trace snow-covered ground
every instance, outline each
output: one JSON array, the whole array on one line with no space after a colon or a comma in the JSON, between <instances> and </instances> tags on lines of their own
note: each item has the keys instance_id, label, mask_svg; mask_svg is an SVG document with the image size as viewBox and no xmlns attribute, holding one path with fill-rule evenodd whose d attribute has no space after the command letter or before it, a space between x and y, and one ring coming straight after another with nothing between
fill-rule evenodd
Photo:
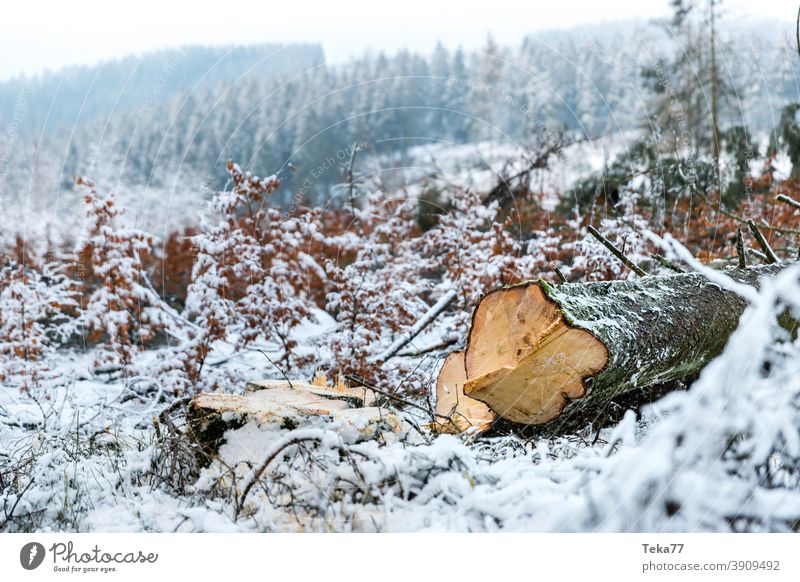
<instances>
[{"instance_id":1,"label":"snow-covered ground","mask_svg":"<svg viewBox=\"0 0 800 582\"><path fill-rule=\"evenodd\" d=\"M3 530L134 531L496 531L665 531L794 530L800 511L800 342L780 325L778 316L787 312L800 316L800 267L790 267L758 292L745 291L750 306L722 355L709 365L688 391L675 392L645 409L639 418L630 410L618 425L600 432L529 441L513 436L484 439L432 434L412 409L396 413L418 429L370 435L321 417L295 429L253 422L227 434L216 461L198 468L190 442L183 434L182 402L160 390L146 375L152 353L144 353L137 364L145 373L122 380L89 374L87 353L61 352L49 362L56 375L46 390L24 393L0 389L0 468L2 472L0 522ZM220 344L215 355L229 380L227 390L240 393L246 379L273 375L258 352L227 353ZM244 501L241 497L243 484L263 458L278 450L283 450ZM305 328L305 343L326 330ZM742 290L720 278L719 284Z\"/></svg>"}]
</instances>

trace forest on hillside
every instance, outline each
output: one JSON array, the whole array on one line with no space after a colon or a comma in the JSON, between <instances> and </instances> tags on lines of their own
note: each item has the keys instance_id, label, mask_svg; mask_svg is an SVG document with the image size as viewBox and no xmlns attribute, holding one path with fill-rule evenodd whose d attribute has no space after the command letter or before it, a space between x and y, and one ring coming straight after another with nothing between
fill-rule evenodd
<instances>
[{"instance_id":1,"label":"forest on hillside","mask_svg":"<svg viewBox=\"0 0 800 582\"><path fill-rule=\"evenodd\" d=\"M800 267L800 48L784 22L727 23L718 0L674 0L670 19L533 34L517 47L489 38L480 52L436 48L432 54L369 54L345 64L327 65L320 46L191 47L0 83L0 364L0 531L796 531L800 525Z\"/></svg>"}]
</instances>

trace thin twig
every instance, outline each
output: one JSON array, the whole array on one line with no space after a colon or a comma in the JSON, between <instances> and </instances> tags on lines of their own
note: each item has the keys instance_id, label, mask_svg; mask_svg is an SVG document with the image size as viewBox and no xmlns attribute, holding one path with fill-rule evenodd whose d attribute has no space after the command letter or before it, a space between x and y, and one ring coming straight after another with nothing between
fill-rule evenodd
<instances>
[{"instance_id":1,"label":"thin twig","mask_svg":"<svg viewBox=\"0 0 800 582\"><path fill-rule=\"evenodd\" d=\"M290 446L309 441L314 441L321 442L322 438L319 434L312 435L302 434L296 436L287 438L282 442L279 443L254 472L245 487L241 496L236 512L237 516L243 507L249 493L253 486L257 483L261 476L273 460L282 452Z\"/></svg>"},{"instance_id":2,"label":"thin twig","mask_svg":"<svg viewBox=\"0 0 800 582\"><path fill-rule=\"evenodd\" d=\"M286 373L263 351L259 349L255 350L262 354L282 375L289 385L290 388L293 388L293 385L291 381L288 377Z\"/></svg>"},{"instance_id":3,"label":"thin twig","mask_svg":"<svg viewBox=\"0 0 800 582\"><path fill-rule=\"evenodd\" d=\"M411 347L415 350L413 351L398 352L398 357L416 357L440 350L448 348L459 341L457 337L452 338L426 347L419 348Z\"/></svg>"},{"instance_id":4,"label":"thin twig","mask_svg":"<svg viewBox=\"0 0 800 582\"><path fill-rule=\"evenodd\" d=\"M754 236L766 257L768 263L773 264L779 262L779 260L759 229L753 221L749 219L748 225L753 235Z\"/></svg>"},{"instance_id":5,"label":"thin twig","mask_svg":"<svg viewBox=\"0 0 800 582\"><path fill-rule=\"evenodd\" d=\"M645 276L648 274L627 257L612 243L596 230L593 226L589 225L587 228L589 233L593 236L626 266L639 276Z\"/></svg>"},{"instance_id":6,"label":"thin twig","mask_svg":"<svg viewBox=\"0 0 800 582\"><path fill-rule=\"evenodd\" d=\"M800 229L786 228L762 223L758 226L763 230L785 234L800 235ZM748 224L751 220L740 216L725 209L718 205L716 210L726 216L742 224Z\"/></svg>"},{"instance_id":7,"label":"thin twig","mask_svg":"<svg viewBox=\"0 0 800 582\"><path fill-rule=\"evenodd\" d=\"M736 247L738 258L738 268L743 269L747 267L746 255L745 250L742 232L740 227L737 227Z\"/></svg>"},{"instance_id":8,"label":"thin twig","mask_svg":"<svg viewBox=\"0 0 800 582\"><path fill-rule=\"evenodd\" d=\"M30 488L31 488L35 481L33 476L25 487L16 497L17 497L11 509L11 511L6 513L6 522L10 522L17 507L19 503Z\"/></svg>"},{"instance_id":9,"label":"thin twig","mask_svg":"<svg viewBox=\"0 0 800 582\"><path fill-rule=\"evenodd\" d=\"M558 267L554 267L554 271L555 273L558 277L562 284L563 283L568 283L567 279Z\"/></svg>"},{"instance_id":10,"label":"thin twig","mask_svg":"<svg viewBox=\"0 0 800 582\"><path fill-rule=\"evenodd\" d=\"M452 422L451 418L445 415L439 414L431 410L425 408L413 402L398 396L382 390L372 385L355 375L348 375L344 377L350 381L360 385L365 388L397 401L405 405L419 410L429 415L434 422L436 417L440 417Z\"/></svg>"},{"instance_id":11,"label":"thin twig","mask_svg":"<svg viewBox=\"0 0 800 582\"><path fill-rule=\"evenodd\" d=\"M657 253L655 253L650 256L664 267L673 271L680 273L685 273L686 271L682 268L676 264L665 257Z\"/></svg>"},{"instance_id":12,"label":"thin twig","mask_svg":"<svg viewBox=\"0 0 800 582\"><path fill-rule=\"evenodd\" d=\"M748 247L747 252L748 253L757 258L761 260L766 262L768 260L767 256L763 253L755 249L749 248Z\"/></svg>"}]
</instances>

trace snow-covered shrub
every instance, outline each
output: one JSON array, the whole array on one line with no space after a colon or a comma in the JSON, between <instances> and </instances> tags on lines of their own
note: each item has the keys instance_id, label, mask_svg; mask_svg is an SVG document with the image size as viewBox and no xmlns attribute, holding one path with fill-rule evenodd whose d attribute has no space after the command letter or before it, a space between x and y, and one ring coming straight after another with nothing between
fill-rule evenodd
<instances>
[{"instance_id":1,"label":"snow-covered shrub","mask_svg":"<svg viewBox=\"0 0 800 582\"><path fill-rule=\"evenodd\" d=\"M537 266L543 264L543 253L528 254L526 246L512 236L510 231L511 219L502 220L499 216L500 207L497 201L485 205L477 194L468 190L452 194L452 207L449 212L439 217L438 224L423 235L423 251L441 271L441 282L438 287L442 293L452 289L458 292L456 307L458 315L454 326L450 327L446 334L460 339L465 335L472 312L478 301L485 293L501 286L532 278L539 270Z\"/></svg>"},{"instance_id":2,"label":"snow-covered shrub","mask_svg":"<svg viewBox=\"0 0 800 582\"><path fill-rule=\"evenodd\" d=\"M50 372L48 359L53 357L59 344L68 339L75 332L74 319L68 315L77 307L75 283L64 276L53 272L50 266L42 265L41 270L10 262L0 269L0 368L0 383L18 383L20 390L26 390L37 385L42 377Z\"/></svg>"},{"instance_id":3,"label":"snow-covered shrub","mask_svg":"<svg viewBox=\"0 0 800 582\"><path fill-rule=\"evenodd\" d=\"M262 338L272 343L279 353L276 359L292 368L305 364L309 355L298 352L292 333L302 322L313 318L313 305L308 288L308 270L317 275L324 272L304 250L319 235L316 215L309 212L287 217L270 204L270 196L281 185L277 177L260 178L242 170L234 162L229 162L230 188L217 193L210 203L211 217L203 222L194 238L195 260L186 302L186 315L194 324L186 330L187 340L178 349L187 377L193 382L199 379L212 344L238 335L237 347L244 347Z\"/></svg>"},{"instance_id":4,"label":"snow-covered shrub","mask_svg":"<svg viewBox=\"0 0 800 582\"><path fill-rule=\"evenodd\" d=\"M98 342L94 354L94 367L99 370L126 368L132 363L134 355L170 323L162 308L160 299L146 282L146 274L143 259L150 251L153 241L152 236L140 230L120 225L120 212L116 207L113 195L99 192L91 181L79 179L78 184L84 188L89 222L87 235L78 243L75 254L88 296L82 304L81 320L88 334L89 340Z\"/></svg>"},{"instance_id":5,"label":"snow-covered shrub","mask_svg":"<svg viewBox=\"0 0 800 582\"><path fill-rule=\"evenodd\" d=\"M333 289L328 295L326 308L335 318L337 325L321 342L331 356L327 367L331 377L354 375L389 389L397 389L405 379L404 388L419 388L419 378L406 378L411 371L404 364L393 361L383 363L375 360L395 335L414 324L427 308L426 299L433 285L422 275L430 263L421 254L416 222L417 201L403 193L391 195L379 190L368 196L366 208L357 212L359 231L356 238L343 239L355 249L355 259L345 266L329 260L327 267Z\"/></svg>"}]
</instances>

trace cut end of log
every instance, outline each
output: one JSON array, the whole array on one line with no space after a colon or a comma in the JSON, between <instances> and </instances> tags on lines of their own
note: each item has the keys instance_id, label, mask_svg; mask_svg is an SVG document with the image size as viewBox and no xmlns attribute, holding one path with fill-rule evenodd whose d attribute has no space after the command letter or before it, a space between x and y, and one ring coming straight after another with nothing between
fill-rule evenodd
<instances>
[{"instance_id":1,"label":"cut end of log","mask_svg":"<svg viewBox=\"0 0 800 582\"><path fill-rule=\"evenodd\" d=\"M466 353L464 395L487 404L497 415L514 422L529 424L542 424L557 417L569 401L585 396L585 380L601 371L608 361L608 351L603 343L588 331L569 325L558 306L536 282L498 290L486 295L475 310Z\"/></svg>"},{"instance_id":2,"label":"cut end of log","mask_svg":"<svg viewBox=\"0 0 800 582\"><path fill-rule=\"evenodd\" d=\"M447 356L438 377L436 387L436 428L438 432L451 433L459 433L467 430L474 429L479 432L487 430L497 417L487 405L464 394L464 385L466 378L464 352L453 352Z\"/></svg>"}]
</instances>

